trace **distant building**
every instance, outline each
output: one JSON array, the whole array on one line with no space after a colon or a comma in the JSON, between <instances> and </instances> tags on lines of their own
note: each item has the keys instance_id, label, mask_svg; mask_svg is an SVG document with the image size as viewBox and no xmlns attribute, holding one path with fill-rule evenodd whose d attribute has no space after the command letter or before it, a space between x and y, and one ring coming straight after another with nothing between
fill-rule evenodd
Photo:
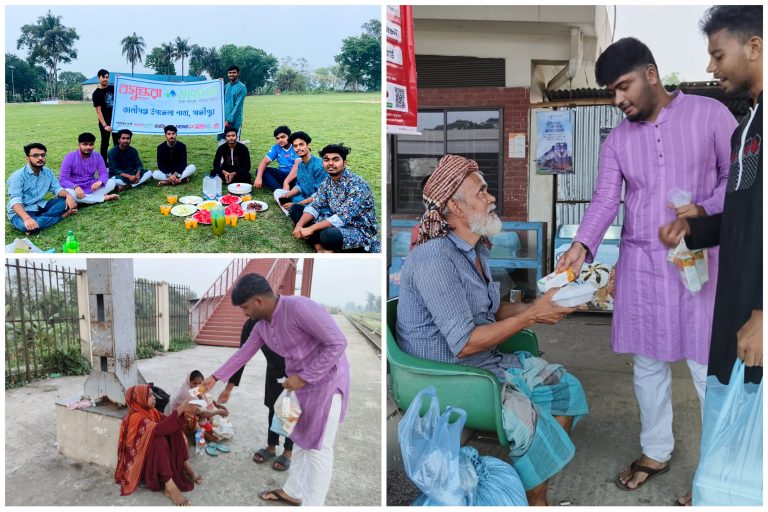
<instances>
[{"instance_id":1,"label":"distant building","mask_svg":"<svg viewBox=\"0 0 768 512\"><path fill-rule=\"evenodd\" d=\"M147 80L167 82L196 82L206 80L206 77L196 76L186 76L182 77L177 75L157 74L146 74L134 73L133 77ZM99 85L98 76L94 76L85 81L81 82L82 92L84 101L91 101L93 92ZM131 72L110 72L109 84L113 85L117 76L131 76Z\"/></svg>"}]
</instances>

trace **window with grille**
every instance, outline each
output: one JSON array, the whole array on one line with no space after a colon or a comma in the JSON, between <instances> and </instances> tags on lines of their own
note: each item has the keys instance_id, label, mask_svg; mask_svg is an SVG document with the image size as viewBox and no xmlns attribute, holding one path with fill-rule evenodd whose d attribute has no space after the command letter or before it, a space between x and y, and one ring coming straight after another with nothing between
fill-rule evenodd
<instances>
[{"instance_id":1,"label":"window with grille","mask_svg":"<svg viewBox=\"0 0 768 512\"><path fill-rule=\"evenodd\" d=\"M421 182L433 172L440 158L445 154L456 154L477 161L487 183L489 192L497 198L497 211L501 216L503 212L501 196L503 166L502 161L503 144L502 139L502 109L469 109L452 108L436 110L424 110L418 112L418 130L422 135L399 135L395 137L394 158L395 164L393 213L423 213Z\"/></svg>"}]
</instances>

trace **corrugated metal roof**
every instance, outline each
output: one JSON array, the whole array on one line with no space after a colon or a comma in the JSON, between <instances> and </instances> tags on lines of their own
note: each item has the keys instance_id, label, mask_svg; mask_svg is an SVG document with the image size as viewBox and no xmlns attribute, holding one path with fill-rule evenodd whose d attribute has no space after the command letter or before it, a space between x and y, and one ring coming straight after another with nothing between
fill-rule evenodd
<instances>
[{"instance_id":1,"label":"corrugated metal roof","mask_svg":"<svg viewBox=\"0 0 768 512\"><path fill-rule=\"evenodd\" d=\"M748 114L751 102L749 94L745 93L737 96L728 95L718 82L712 81L708 82L684 82L678 85L664 86L670 92L680 89L685 93L710 97L721 101L731 112L737 118ZM548 101L566 101L580 99L610 99L611 97L606 88L580 88L575 90L562 89L551 91L545 91Z\"/></svg>"},{"instance_id":2,"label":"corrugated metal roof","mask_svg":"<svg viewBox=\"0 0 768 512\"><path fill-rule=\"evenodd\" d=\"M155 74L146 74L134 73L133 77L138 78L157 81L186 82L194 82L206 80L206 77L196 76L186 76L182 77L177 75ZM109 84L114 85L115 78L120 75L125 76L131 76L130 72L125 73L121 72L110 72ZM80 83L83 85L99 84L98 76L94 76L87 80Z\"/></svg>"}]
</instances>

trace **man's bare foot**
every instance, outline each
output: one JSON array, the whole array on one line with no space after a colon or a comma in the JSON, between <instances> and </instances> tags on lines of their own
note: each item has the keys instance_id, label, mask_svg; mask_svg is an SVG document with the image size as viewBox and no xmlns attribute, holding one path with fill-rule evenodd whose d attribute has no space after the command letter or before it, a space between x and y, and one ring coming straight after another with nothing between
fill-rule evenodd
<instances>
[{"instance_id":1,"label":"man's bare foot","mask_svg":"<svg viewBox=\"0 0 768 512\"><path fill-rule=\"evenodd\" d=\"M104 196L104 200L107 201L115 200L119 200L120 196L117 194L108 194Z\"/></svg>"},{"instance_id":2,"label":"man's bare foot","mask_svg":"<svg viewBox=\"0 0 768 512\"><path fill-rule=\"evenodd\" d=\"M164 494L169 497L174 504L178 506L190 506L191 504L187 498L183 496L178 488L175 484L171 478L165 483L164 490Z\"/></svg>"},{"instance_id":3,"label":"man's bare foot","mask_svg":"<svg viewBox=\"0 0 768 512\"><path fill-rule=\"evenodd\" d=\"M686 495L682 496L677 499L677 504L681 506L692 506L692 493L688 492Z\"/></svg>"},{"instance_id":4,"label":"man's bare foot","mask_svg":"<svg viewBox=\"0 0 768 512\"><path fill-rule=\"evenodd\" d=\"M226 388L221 392L221 393L216 401L222 404L226 404L227 403L229 399L231 394L231 390Z\"/></svg>"},{"instance_id":5,"label":"man's bare foot","mask_svg":"<svg viewBox=\"0 0 768 512\"><path fill-rule=\"evenodd\" d=\"M158 186L165 186L169 185L169 180L159 180L158 182Z\"/></svg>"},{"instance_id":6,"label":"man's bare foot","mask_svg":"<svg viewBox=\"0 0 768 512\"><path fill-rule=\"evenodd\" d=\"M648 478L654 476L663 470L668 467L668 463L655 460L641 454L641 457L634 462L638 466L644 466L652 470L656 470L650 476L647 472L640 470L632 471L631 467L626 467L620 471L617 479L630 490L634 490L644 483Z\"/></svg>"},{"instance_id":7,"label":"man's bare foot","mask_svg":"<svg viewBox=\"0 0 768 512\"><path fill-rule=\"evenodd\" d=\"M196 473L191 466L188 460L184 461L183 468L188 477L196 484L200 484L203 480L202 476Z\"/></svg>"},{"instance_id":8,"label":"man's bare foot","mask_svg":"<svg viewBox=\"0 0 768 512\"><path fill-rule=\"evenodd\" d=\"M64 218L66 218L71 215L77 213L77 209L75 208L73 209L68 209L63 212L61 217Z\"/></svg>"}]
</instances>

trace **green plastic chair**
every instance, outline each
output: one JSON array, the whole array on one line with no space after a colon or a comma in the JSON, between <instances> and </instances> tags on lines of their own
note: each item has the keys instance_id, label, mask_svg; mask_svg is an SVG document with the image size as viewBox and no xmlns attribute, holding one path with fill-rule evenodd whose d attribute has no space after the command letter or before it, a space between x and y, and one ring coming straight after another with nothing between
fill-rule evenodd
<instances>
[{"instance_id":1,"label":"green plastic chair","mask_svg":"<svg viewBox=\"0 0 768 512\"><path fill-rule=\"evenodd\" d=\"M387 301L387 358L389 365L392 397L399 409L406 410L419 391L431 385L435 387L442 411L448 406L459 407L467 412L466 428L495 433L501 446L507 447L509 443L503 430L501 397L502 385L496 376L488 370L434 361L412 356L402 351L396 342L396 317L398 298ZM528 351L535 356L539 356L538 342L534 332L525 328L507 340L497 348L502 352Z\"/></svg>"}]
</instances>

